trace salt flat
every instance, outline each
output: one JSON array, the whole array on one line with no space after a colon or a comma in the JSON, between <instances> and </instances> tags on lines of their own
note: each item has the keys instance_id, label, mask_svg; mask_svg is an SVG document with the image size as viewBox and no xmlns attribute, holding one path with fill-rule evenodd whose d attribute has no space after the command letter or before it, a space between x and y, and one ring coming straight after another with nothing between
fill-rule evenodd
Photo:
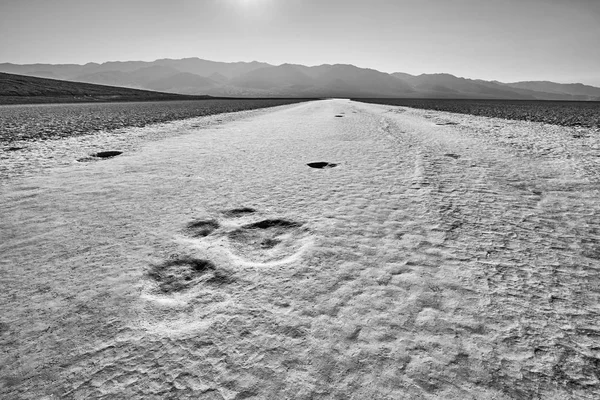
<instances>
[{"instance_id":1,"label":"salt flat","mask_svg":"<svg viewBox=\"0 0 600 400\"><path fill-rule=\"evenodd\" d=\"M0 198L1 397L20 399L60 398L329 399L594 399L600 397L600 276L600 138L589 130L353 102L346 100L326 100L281 107L149 142L112 159L67 165L16 179L1 187ZM306 166L313 162L330 162L336 167L319 169Z\"/></svg>"}]
</instances>

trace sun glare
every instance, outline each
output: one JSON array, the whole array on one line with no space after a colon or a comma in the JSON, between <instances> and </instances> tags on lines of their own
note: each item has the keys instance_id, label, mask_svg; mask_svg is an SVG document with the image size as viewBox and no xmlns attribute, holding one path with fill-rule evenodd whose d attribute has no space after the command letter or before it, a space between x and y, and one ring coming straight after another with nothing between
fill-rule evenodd
<instances>
[{"instance_id":1,"label":"sun glare","mask_svg":"<svg viewBox=\"0 0 600 400\"><path fill-rule=\"evenodd\" d=\"M267 6L269 2L268 0L233 0L233 2L242 7L247 8L255 8L260 7Z\"/></svg>"},{"instance_id":2,"label":"sun glare","mask_svg":"<svg viewBox=\"0 0 600 400\"><path fill-rule=\"evenodd\" d=\"M238 6L247 7L256 5L259 1L260 0L233 0L230 2Z\"/></svg>"},{"instance_id":3,"label":"sun glare","mask_svg":"<svg viewBox=\"0 0 600 400\"><path fill-rule=\"evenodd\" d=\"M235 9L247 19L265 18L269 16L273 10L274 3L270 0L229 0L229 6Z\"/></svg>"}]
</instances>

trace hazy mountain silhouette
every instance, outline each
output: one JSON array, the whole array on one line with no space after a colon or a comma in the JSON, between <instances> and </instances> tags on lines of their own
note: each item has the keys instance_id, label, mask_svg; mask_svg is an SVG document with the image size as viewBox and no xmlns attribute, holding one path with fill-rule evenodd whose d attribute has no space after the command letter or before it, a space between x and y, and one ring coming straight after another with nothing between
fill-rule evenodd
<instances>
[{"instance_id":1,"label":"hazy mountain silhouette","mask_svg":"<svg viewBox=\"0 0 600 400\"><path fill-rule=\"evenodd\" d=\"M291 88L293 90L303 90L316 84L315 80L304 73L294 65L288 64L284 64L279 66L272 66L260 68L246 73L232 79L230 83L236 86L247 88L262 89L273 89L279 91L286 91Z\"/></svg>"},{"instance_id":2,"label":"hazy mountain silhouette","mask_svg":"<svg viewBox=\"0 0 600 400\"><path fill-rule=\"evenodd\" d=\"M315 75L320 88L327 92L331 92L338 96L370 96L393 97L409 97L415 94L413 89L406 82L391 75L376 70L360 68L352 65L334 64L336 65L325 65L309 68Z\"/></svg>"},{"instance_id":3,"label":"hazy mountain silhouette","mask_svg":"<svg viewBox=\"0 0 600 400\"><path fill-rule=\"evenodd\" d=\"M506 83L494 81L475 80L457 77L450 74L424 74L417 76L404 73L393 73L392 75L411 85L420 97L445 98L517 99L546 100L600 100L600 88L578 84L561 84L545 81Z\"/></svg>"},{"instance_id":4,"label":"hazy mountain silhouette","mask_svg":"<svg viewBox=\"0 0 600 400\"><path fill-rule=\"evenodd\" d=\"M276 66L259 62L243 62L227 63L191 58L179 59L162 59L151 62L137 61L58 65L46 64L17 65L8 63L0 64L0 71L17 74L133 88L165 91L172 93L223 96L271 97L275 96L298 97L388 97L441 98L520 99L566 100L600 100L600 88L579 84L562 84L544 81L506 83L463 78L444 73L413 75L400 72L388 74L376 70L341 64L313 66L286 64Z\"/></svg>"},{"instance_id":5,"label":"hazy mountain silhouette","mask_svg":"<svg viewBox=\"0 0 600 400\"><path fill-rule=\"evenodd\" d=\"M388 74L370 69L364 69L349 65L326 65L311 67L288 64L262 68L241 75L231 80L230 84L234 86L260 90L264 92L285 96L375 96L405 96L411 93L412 89L405 83Z\"/></svg>"},{"instance_id":6,"label":"hazy mountain silhouette","mask_svg":"<svg viewBox=\"0 0 600 400\"><path fill-rule=\"evenodd\" d=\"M461 78L448 74L443 73L439 74L424 74L417 76L413 76L402 73L391 74L407 83L417 92L423 95L434 97L460 97L497 98L522 98L509 88L489 82Z\"/></svg>"},{"instance_id":7,"label":"hazy mountain silhouette","mask_svg":"<svg viewBox=\"0 0 600 400\"><path fill-rule=\"evenodd\" d=\"M135 78L138 83L143 84L161 79L167 78L174 75L180 73L180 70L172 67L167 66L155 65L143 67L133 71L129 73L132 78Z\"/></svg>"},{"instance_id":8,"label":"hazy mountain silhouette","mask_svg":"<svg viewBox=\"0 0 600 400\"><path fill-rule=\"evenodd\" d=\"M557 94L569 94L575 97L581 97L581 99L585 100L591 97L600 98L600 88L581 84L582 83L568 84L561 84L548 81L529 81L525 82L506 83L506 85L512 88L529 90Z\"/></svg>"},{"instance_id":9,"label":"hazy mountain silhouette","mask_svg":"<svg viewBox=\"0 0 600 400\"><path fill-rule=\"evenodd\" d=\"M216 72L210 75L209 78L216 82L224 83L230 80L229 79L229 78L220 73Z\"/></svg>"},{"instance_id":10,"label":"hazy mountain silhouette","mask_svg":"<svg viewBox=\"0 0 600 400\"><path fill-rule=\"evenodd\" d=\"M186 72L179 72L179 73L148 82L145 86L146 88L157 91L184 94L195 94L199 91L205 91L219 86L219 83L209 78Z\"/></svg>"}]
</instances>

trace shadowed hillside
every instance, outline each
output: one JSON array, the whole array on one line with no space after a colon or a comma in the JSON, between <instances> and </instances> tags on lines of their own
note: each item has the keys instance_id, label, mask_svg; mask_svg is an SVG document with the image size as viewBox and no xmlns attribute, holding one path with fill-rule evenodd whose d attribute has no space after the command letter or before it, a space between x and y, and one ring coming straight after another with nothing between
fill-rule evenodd
<instances>
[{"instance_id":1,"label":"shadowed hillside","mask_svg":"<svg viewBox=\"0 0 600 400\"><path fill-rule=\"evenodd\" d=\"M38 103L61 102L86 102L109 101L143 101L174 100L197 99L206 98L209 96L186 96L175 94L155 92L149 91L84 83L17 75L4 73L0 73L0 104Z\"/></svg>"}]
</instances>

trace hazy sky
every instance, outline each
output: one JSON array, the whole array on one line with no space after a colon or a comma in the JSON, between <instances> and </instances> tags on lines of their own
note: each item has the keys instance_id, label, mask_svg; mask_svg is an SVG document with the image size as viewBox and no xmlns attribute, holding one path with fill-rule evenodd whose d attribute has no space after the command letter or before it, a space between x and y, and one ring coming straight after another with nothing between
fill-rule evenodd
<instances>
[{"instance_id":1,"label":"hazy sky","mask_svg":"<svg viewBox=\"0 0 600 400\"><path fill-rule=\"evenodd\" d=\"M0 62L25 63L75 63L193 57L222 61L265 61L273 64L294 63L313 65L328 63L345 63L391 72L425 73L446 72L465 77L506 81L525 80L549 80L600 85L600 0L163 0L0 0Z\"/></svg>"}]
</instances>

